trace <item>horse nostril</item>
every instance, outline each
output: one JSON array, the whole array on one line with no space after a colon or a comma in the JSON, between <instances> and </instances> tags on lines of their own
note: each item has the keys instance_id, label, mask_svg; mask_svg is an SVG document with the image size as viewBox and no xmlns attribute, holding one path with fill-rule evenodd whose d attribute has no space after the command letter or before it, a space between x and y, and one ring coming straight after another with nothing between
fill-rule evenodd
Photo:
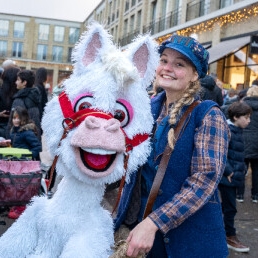
<instances>
[{"instance_id":1,"label":"horse nostril","mask_svg":"<svg viewBox=\"0 0 258 258\"><path fill-rule=\"evenodd\" d=\"M85 119L85 123L86 127L88 127L90 129L98 128L100 127L100 123L97 118L93 117L94 116L90 116Z\"/></svg>"},{"instance_id":2,"label":"horse nostril","mask_svg":"<svg viewBox=\"0 0 258 258\"><path fill-rule=\"evenodd\" d=\"M103 127L109 132L114 132L120 129L120 122L116 119L113 118L108 120L106 125Z\"/></svg>"}]
</instances>

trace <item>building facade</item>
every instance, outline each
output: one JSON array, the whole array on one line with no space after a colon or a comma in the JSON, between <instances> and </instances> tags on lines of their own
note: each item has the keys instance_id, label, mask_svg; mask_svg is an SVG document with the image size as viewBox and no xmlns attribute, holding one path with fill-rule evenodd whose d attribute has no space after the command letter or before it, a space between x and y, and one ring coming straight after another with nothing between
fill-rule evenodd
<instances>
[{"instance_id":1,"label":"building facade","mask_svg":"<svg viewBox=\"0 0 258 258\"><path fill-rule=\"evenodd\" d=\"M12 59L17 65L23 69L27 69L36 70L40 67L45 67L48 71L48 82L50 89L63 79L70 75L72 69L71 56L71 52L83 29L83 23L47 19L41 18L15 15L1 14L0 12L0 64L7 59Z\"/></svg>"},{"instance_id":2,"label":"building facade","mask_svg":"<svg viewBox=\"0 0 258 258\"><path fill-rule=\"evenodd\" d=\"M195 37L210 51L210 59L209 72L216 73L219 79L224 82L224 87L230 87L241 89L250 86L252 81L258 77L258 15L258 1L250 0L142 0L103 0L87 18L85 22L85 26L95 20L96 20L106 25L113 37L115 42L124 48L140 33L151 33L152 37L160 43L174 33L182 35Z\"/></svg>"},{"instance_id":3,"label":"building facade","mask_svg":"<svg viewBox=\"0 0 258 258\"><path fill-rule=\"evenodd\" d=\"M0 63L7 59L12 59L22 68L35 70L43 66L48 70L48 82L51 88L64 78L70 75L72 69L71 52L81 33L89 23L95 20L105 25L116 43L125 49L138 34L150 33L155 40L160 43L174 33L195 37L207 48L210 53L209 73L216 73L219 79L224 82L224 87L230 87L241 89L250 86L252 81L258 77L258 1L250 0L103 0L82 23L15 15L0 14Z\"/></svg>"}]
</instances>

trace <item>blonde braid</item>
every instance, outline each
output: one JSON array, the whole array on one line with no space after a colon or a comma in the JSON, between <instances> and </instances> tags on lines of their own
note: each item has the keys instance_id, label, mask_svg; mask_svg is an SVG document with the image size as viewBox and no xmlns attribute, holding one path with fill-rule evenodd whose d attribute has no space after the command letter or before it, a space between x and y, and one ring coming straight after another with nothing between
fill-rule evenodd
<instances>
[{"instance_id":1,"label":"blonde braid","mask_svg":"<svg viewBox=\"0 0 258 258\"><path fill-rule=\"evenodd\" d=\"M190 82L189 86L188 86L180 99L174 104L173 108L170 113L169 123L170 125L174 125L177 121L177 118L180 112L182 107L185 105L190 105L194 100L194 96L199 89L200 85L199 80L198 80L194 82ZM172 128L171 127L168 133L168 143L173 152L174 149L174 145L175 141L174 134L174 129Z\"/></svg>"}]
</instances>

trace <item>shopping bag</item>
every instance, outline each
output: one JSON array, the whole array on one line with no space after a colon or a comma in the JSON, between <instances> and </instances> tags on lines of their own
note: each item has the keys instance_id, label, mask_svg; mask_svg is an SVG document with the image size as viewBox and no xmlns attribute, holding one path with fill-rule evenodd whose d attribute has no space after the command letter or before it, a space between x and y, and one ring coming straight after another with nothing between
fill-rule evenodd
<instances>
[{"instance_id":1,"label":"shopping bag","mask_svg":"<svg viewBox=\"0 0 258 258\"><path fill-rule=\"evenodd\" d=\"M42 174L39 161L26 161L0 160L0 206L6 206L25 205L30 202L31 198L36 195L39 195L40 191L41 185Z\"/></svg>"}]
</instances>

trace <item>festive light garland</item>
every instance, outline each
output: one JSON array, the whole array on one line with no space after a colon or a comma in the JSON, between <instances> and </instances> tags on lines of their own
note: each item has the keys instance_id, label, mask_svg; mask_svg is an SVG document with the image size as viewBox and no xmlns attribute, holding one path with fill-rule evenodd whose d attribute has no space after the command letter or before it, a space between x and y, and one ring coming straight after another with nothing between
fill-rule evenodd
<instances>
[{"instance_id":1,"label":"festive light garland","mask_svg":"<svg viewBox=\"0 0 258 258\"><path fill-rule=\"evenodd\" d=\"M195 33L195 34L199 33L200 34L204 32L211 31L213 30L215 25L219 25L221 27L225 26L229 24L232 25L238 23L243 22L253 17L258 15L258 4L256 4L237 11L232 11L231 13L221 16L215 18L190 27L185 28L163 36L156 39L156 40L159 44L170 37L171 35L175 33L179 35L188 36Z\"/></svg>"}]
</instances>

